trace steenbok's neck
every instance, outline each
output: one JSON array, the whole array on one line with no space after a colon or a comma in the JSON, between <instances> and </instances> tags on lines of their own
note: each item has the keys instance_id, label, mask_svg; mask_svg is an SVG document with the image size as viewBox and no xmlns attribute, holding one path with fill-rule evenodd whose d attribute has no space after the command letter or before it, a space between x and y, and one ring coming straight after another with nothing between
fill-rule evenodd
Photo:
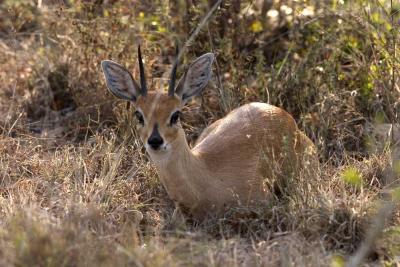
<instances>
[{"instance_id":1,"label":"steenbok's neck","mask_svg":"<svg viewBox=\"0 0 400 267\"><path fill-rule=\"evenodd\" d=\"M197 155L192 152L186 140L184 132L182 131L176 140L175 140L171 150L167 156L162 158L152 157L152 159L156 166L161 180L172 198L177 200L183 198L187 201L197 201L201 192L207 187L208 173L202 160L197 157Z\"/></svg>"}]
</instances>

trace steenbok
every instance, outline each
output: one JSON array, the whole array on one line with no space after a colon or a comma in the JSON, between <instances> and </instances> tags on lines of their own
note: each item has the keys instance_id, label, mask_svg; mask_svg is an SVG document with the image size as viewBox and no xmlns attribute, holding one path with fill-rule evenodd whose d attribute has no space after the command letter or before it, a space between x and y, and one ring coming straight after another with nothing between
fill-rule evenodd
<instances>
[{"instance_id":1,"label":"steenbok","mask_svg":"<svg viewBox=\"0 0 400 267\"><path fill-rule=\"evenodd\" d=\"M177 64L175 64L171 73L168 93L147 90L145 74L139 46L138 53L140 76L140 86L127 69L113 61L105 60L101 63L107 86L116 97L132 102L136 110L135 114L138 122L138 133L158 171L161 180L172 200L185 207L198 218L210 214L219 214L232 205L258 206L268 200L275 184L290 177L294 179L301 175L314 176L317 163L315 148L310 139L300 131L291 115L282 109L265 103L250 103L235 109L224 117L208 126L198 139L194 147L190 148L179 120L182 108L189 99L200 94L211 78L214 54L206 53L192 62L175 87Z\"/></svg>"}]
</instances>

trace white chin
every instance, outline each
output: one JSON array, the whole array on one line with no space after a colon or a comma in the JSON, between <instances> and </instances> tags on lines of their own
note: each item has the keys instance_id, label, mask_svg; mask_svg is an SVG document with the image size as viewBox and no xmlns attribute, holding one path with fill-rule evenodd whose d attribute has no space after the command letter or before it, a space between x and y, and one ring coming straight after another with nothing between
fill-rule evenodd
<instances>
[{"instance_id":1,"label":"white chin","mask_svg":"<svg viewBox=\"0 0 400 267\"><path fill-rule=\"evenodd\" d=\"M168 151L169 151L169 147L171 147L167 144L160 145L162 146L156 150L152 148L147 143L145 146L147 152L151 155L158 155L163 154Z\"/></svg>"}]
</instances>

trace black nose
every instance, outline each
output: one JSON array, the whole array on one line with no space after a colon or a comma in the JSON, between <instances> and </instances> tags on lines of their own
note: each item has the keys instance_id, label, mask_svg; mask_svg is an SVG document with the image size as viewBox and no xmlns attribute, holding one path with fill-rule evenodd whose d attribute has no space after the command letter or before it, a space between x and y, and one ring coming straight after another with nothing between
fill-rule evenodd
<instances>
[{"instance_id":1,"label":"black nose","mask_svg":"<svg viewBox=\"0 0 400 267\"><path fill-rule=\"evenodd\" d=\"M162 144L163 144L163 140L158 131L158 125L156 124L153 129L152 133L148 139L148 143L151 147L151 148L155 150L159 149Z\"/></svg>"},{"instance_id":2,"label":"black nose","mask_svg":"<svg viewBox=\"0 0 400 267\"><path fill-rule=\"evenodd\" d=\"M157 150L163 143L163 139L160 137L156 137L158 136L153 137L151 136L148 140L148 144L155 150Z\"/></svg>"}]
</instances>

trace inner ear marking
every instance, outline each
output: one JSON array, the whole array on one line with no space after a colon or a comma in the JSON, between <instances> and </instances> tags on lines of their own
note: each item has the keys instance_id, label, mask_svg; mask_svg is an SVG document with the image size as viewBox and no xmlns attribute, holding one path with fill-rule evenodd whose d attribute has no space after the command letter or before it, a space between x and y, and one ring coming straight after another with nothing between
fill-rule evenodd
<instances>
[{"instance_id":1,"label":"inner ear marking","mask_svg":"<svg viewBox=\"0 0 400 267\"><path fill-rule=\"evenodd\" d=\"M182 101L186 102L190 98L196 95L200 94L207 84L211 77L212 73L212 63L214 59L214 53L206 53L195 60L189 67L179 82L177 87L175 91L177 95L181 97Z\"/></svg>"},{"instance_id":2,"label":"inner ear marking","mask_svg":"<svg viewBox=\"0 0 400 267\"><path fill-rule=\"evenodd\" d=\"M106 82L107 87L112 94L117 97L122 99L131 101L135 101L140 93L139 87L128 70L121 65L113 61L109 60L105 60L101 62L101 66L103 71Z\"/></svg>"}]
</instances>

